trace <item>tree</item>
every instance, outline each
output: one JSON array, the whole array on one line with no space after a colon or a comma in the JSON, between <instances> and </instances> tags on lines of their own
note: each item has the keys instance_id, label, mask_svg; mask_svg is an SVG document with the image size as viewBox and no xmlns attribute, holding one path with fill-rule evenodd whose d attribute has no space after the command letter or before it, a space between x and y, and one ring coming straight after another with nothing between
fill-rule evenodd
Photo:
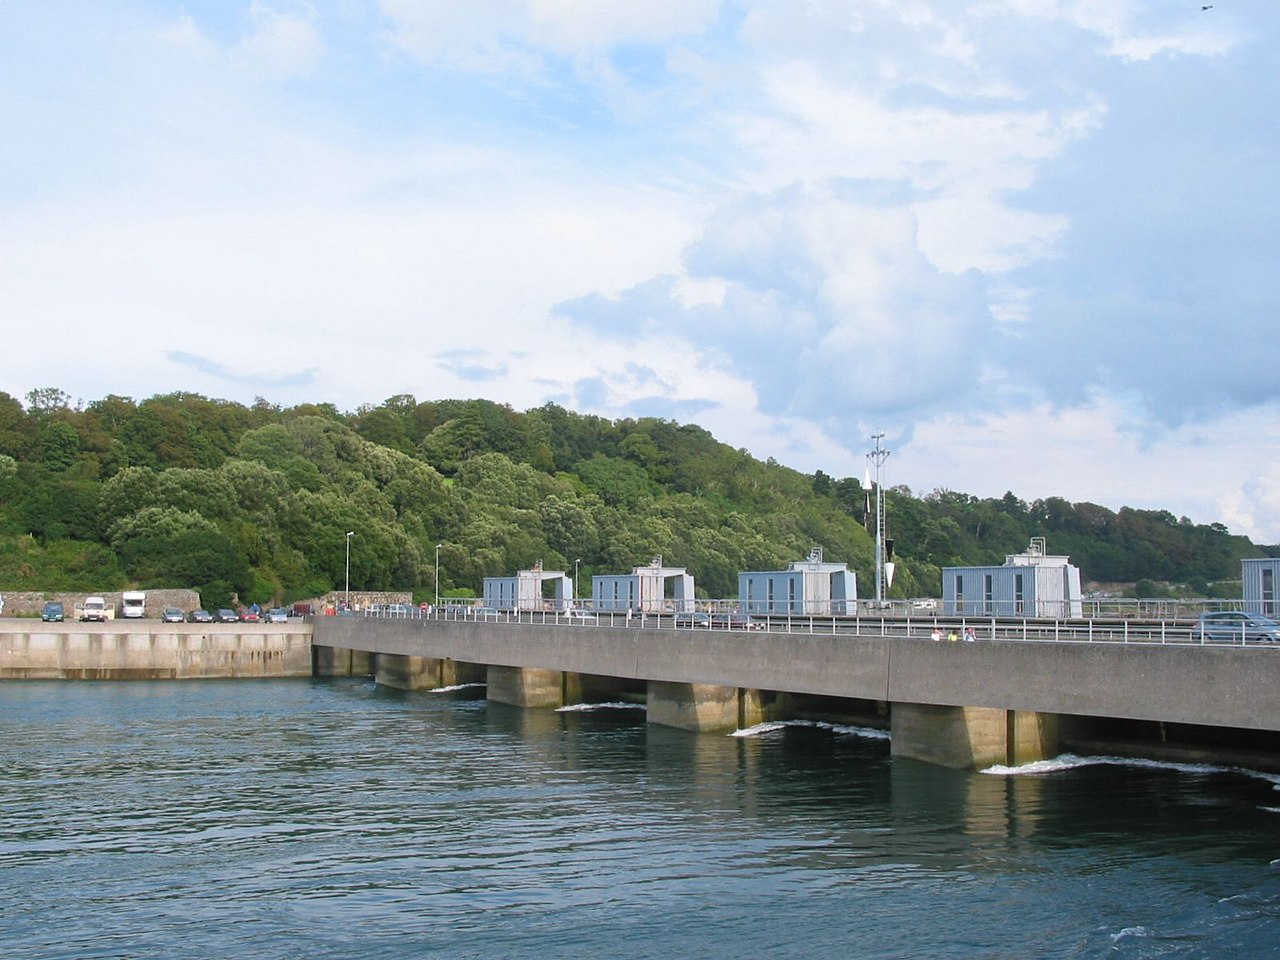
<instances>
[{"instance_id":1,"label":"tree","mask_svg":"<svg viewBox=\"0 0 1280 960\"><path fill-rule=\"evenodd\" d=\"M5 455L17 459L25 459L31 450L33 437L33 426L20 402L8 394L0 391L0 455Z\"/></svg>"},{"instance_id":2,"label":"tree","mask_svg":"<svg viewBox=\"0 0 1280 960\"><path fill-rule=\"evenodd\" d=\"M71 425L65 422L59 421L48 424L40 433L41 461L50 472L65 472L75 463L80 447L79 435Z\"/></svg>"},{"instance_id":3,"label":"tree","mask_svg":"<svg viewBox=\"0 0 1280 960\"><path fill-rule=\"evenodd\" d=\"M70 409L72 402L72 398L59 388L49 387L35 388L27 393L27 404L28 410L32 416L38 419L47 419L53 415Z\"/></svg>"}]
</instances>

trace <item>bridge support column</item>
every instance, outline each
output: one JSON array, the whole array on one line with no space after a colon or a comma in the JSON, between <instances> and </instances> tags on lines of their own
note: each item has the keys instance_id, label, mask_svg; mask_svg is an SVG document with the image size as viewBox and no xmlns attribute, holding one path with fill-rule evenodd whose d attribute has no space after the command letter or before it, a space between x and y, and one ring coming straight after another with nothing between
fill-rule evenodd
<instances>
[{"instance_id":1,"label":"bridge support column","mask_svg":"<svg viewBox=\"0 0 1280 960\"><path fill-rule=\"evenodd\" d=\"M456 662L448 659L389 654L377 654L375 658L375 682L381 685L403 690L435 689L456 684L458 673Z\"/></svg>"},{"instance_id":2,"label":"bridge support column","mask_svg":"<svg viewBox=\"0 0 1280 960\"><path fill-rule=\"evenodd\" d=\"M998 764L1013 765L1049 758L1058 751L1058 717L1050 714L989 708L938 706L895 702L891 707L891 755L907 757L958 769L981 769Z\"/></svg>"},{"instance_id":3,"label":"bridge support column","mask_svg":"<svg viewBox=\"0 0 1280 960\"><path fill-rule=\"evenodd\" d=\"M564 705L564 675L561 671L489 665L487 669L487 699L520 707L548 707L557 708Z\"/></svg>"},{"instance_id":4,"label":"bridge support column","mask_svg":"<svg viewBox=\"0 0 1280 960\"><path fill-rule=\"evenodd\" d=\"M649 681L647 697L647 718L650 723L696 732L728 732L757 724L763 721L762 697L759 690L724 686L656 681Z\"/></svg>"},{"instance_id":5,"label":"bridge support column","mask_svg":"<svg viewBox=\"0 0 1280 960\"><path fill-rule=\"evenodd\" d=\"M312 675L316 677L332 677L367 676L373 673L372 654L362 651L355 651L340 647L312 646Z\"/></svg>"}]
</instances>

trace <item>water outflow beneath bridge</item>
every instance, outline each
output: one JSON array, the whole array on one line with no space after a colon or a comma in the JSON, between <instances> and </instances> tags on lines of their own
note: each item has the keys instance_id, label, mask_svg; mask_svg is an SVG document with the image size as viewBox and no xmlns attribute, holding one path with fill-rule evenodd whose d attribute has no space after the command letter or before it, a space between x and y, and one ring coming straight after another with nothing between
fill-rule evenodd
<instances>
[{"instance_id":1,"label":"water outflow beneath bridge","mask_svg":"<svg viewBox=\"0 0 1280 960\"><path fill-rule=\"evenodd\" d=\"M738 957L760 951L772 957L1260 957L1274 955L1274 921L1280 914L1280 795L1269 777L1219 768L1067 760L1023 770L969 773L891 758L882 735L839 726L767 726L740 736L697 736L645 724L643 712L621 702L595 710L519 710L475 699L479 687L434 694L392 692L364 680L284 681L0 685L6 735L0 749L0 927L8 956L157 958L373 958L514 956Z\"/></svg>"}]
</instances>

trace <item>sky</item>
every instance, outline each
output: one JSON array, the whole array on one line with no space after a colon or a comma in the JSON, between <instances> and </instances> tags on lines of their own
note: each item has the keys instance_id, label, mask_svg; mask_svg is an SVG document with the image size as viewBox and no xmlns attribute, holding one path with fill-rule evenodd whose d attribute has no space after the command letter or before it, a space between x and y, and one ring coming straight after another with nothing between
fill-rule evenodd
<instances>
[{"instance_id":1,"label":"sky","mask_svg":"<svg viewBox=\"0 0 1280 960\"><path fill-rule=\"evenodd\" d=\"M0 389L15 397L54 386L83 401L184 391L247 403L330 403L347 412L405 393L420 399L486 398L524 410L549 402L608 418L654 416L703 426L724 442L806 472L864 478L873 434L884 432L883 483L909 488L1159 509L1280 545L1280 372L1277 368L1280 228L1280 4L1264 0L1018 0L468 0L0 0Z\"/></svg>"}]
</instances>

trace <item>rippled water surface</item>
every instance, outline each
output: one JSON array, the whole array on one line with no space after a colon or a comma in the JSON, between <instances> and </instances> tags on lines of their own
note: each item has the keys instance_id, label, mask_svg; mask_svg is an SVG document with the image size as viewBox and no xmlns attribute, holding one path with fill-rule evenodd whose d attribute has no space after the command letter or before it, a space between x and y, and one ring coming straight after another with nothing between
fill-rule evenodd
<instances>
[{"instance_id":1,"label":"rippled water surface","mask_svg":"<svg viewBox=\"0 0 1280 960\"><path fill-rule=\"evenodd\" d=\"M342 681L0 683L0 956L39 958L777 957L940 958L1262 958L1280 956L1280 797L1272 780L1243 771L1133 765L1073 759L1017 770L972 775L889 758L888 742L846 728L766 727L745 736L695 736L645 725L640 710L521 711L476 699L484 690L408 694Z\"/></svg>"}]
</instances>

